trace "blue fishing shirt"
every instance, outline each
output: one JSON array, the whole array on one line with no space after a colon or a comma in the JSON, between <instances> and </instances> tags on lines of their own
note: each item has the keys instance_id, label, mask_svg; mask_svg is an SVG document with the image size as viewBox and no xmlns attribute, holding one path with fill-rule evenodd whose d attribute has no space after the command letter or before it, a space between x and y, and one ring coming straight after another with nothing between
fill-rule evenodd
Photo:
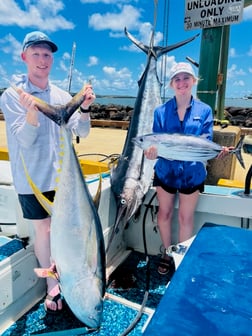
<instances>
[{"instance_id":1,"label":"blue fishing shirt","mask_svg":"<svg viewBox=\"0 0 252 336\"><path fill-rule=\"evenodd\" d=\"M176 99L175 97L156 108L154 112L153 133L172 133L200 136L202 135L211 140L213 136L213 117L212 110L210 106L192 97L190 105L187 109L185 115L183 122L180 121L178 116ZM156 163L154 169L159 179L167 186L180 189L185 189L193 187L202 183L205 181L207 174L206 167L206 163L191 161L168 160L163 158L158 158Z\"/></svg>"}]
</instances>

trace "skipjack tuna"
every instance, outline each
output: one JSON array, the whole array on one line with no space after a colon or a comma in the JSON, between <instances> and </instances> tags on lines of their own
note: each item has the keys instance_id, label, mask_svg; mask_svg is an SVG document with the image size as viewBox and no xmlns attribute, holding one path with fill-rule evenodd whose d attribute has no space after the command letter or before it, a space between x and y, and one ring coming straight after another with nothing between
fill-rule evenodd
<instances>
[{"instance_id":1,"label":"skipjack tuna","mask_svg":"<svg viewBox=\"0 0 252 336\"><path fill-rule=\"evenodd\" d=\"M155 146L157 149L157 153L158 157L162 157L168 160L191 161L199 161L204 163L208 160L215 158L219 155L223 148L222 146L210 140L203 136L185 135L178 134L160 133L152 133L137 137L132 139L135 144L142 149L145 150L151 146ZM244 136L242 136L236 147L228 152L235 154L239 162L244 169L245 167L241 152L243 144L243 140Z\"/></svg>"}]
</instances>

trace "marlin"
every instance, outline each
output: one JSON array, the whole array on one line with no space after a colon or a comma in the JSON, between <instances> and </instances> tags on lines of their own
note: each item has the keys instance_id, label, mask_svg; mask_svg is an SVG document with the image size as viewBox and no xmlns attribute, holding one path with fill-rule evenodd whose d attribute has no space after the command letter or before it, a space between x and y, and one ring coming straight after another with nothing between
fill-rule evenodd
<instances>
[{"instance_id":1,"label":"marlin","mask_svg":"<svg viewBox=\"0 0 252 336\"><path fill-rule=\"evenodd\" d=\"M157 61L159 57L194 40L198 35L173 45L164 47L153 46L154 36L153 30L150 46L145 45L133 37L125 27L125 33L128 38L148 56L146 67L138 83L139 87L138 93L134 107L134 112L131 119L123 150L116 167L111 172L111 187L117 201L117 214L114 228L114 232L118 230L118 226L122 218L126 224L136 212L149 188L153 172L153 162L145 158L141 150L132 140L132 138L151 132L153 123L153 113L155 108L162 103L161 96L161 83L157 74Z\"/></svg>"},{"instance_id":2,"label":"marlin","mask_svg":"<svg viewBox=\"0 0 252 336\"><path fill-rule=\"evenodd\" d=\"M155 146L157 150L157 156L169 160L192 161L197 161L205 163L209 160L214 158L218 156L222 150L222 146L208 139L204 136L186 135L180 134L158 133L152 133L133 138L132 140L137 146L143 150L145 150L151 146ZM239 141L236 147L228 152L231 154L235 154L239 162L244 169L245 167L244 162L242 157L241 152L243 146L243 142L244 136L242 136Z\"/></svg>"},{"instance_id":3,"label":"marlin","mask_svg":"<svg viewBox=\"0 0 252 336\"><path fill-rule=\"evenodd\" d=\"M34 192L38 199L51 216L51 254L53 265L55 265L57 277L64 299L75 316L88 327L97 329L101 325L103 312L103 302L105 291L106 278L105 273L105 249L102 228L98 213L82 173L80 165L72 143L71 133L66 127L66 123L74 112L84 100L84 96L79 92L66 106L54 107L38 99L36 105L40 111L60 125L61 129L62 157L55 197L54 202L50 203L39 191L30 179L29 174L26 168L26 175ZM38 275L44 274L47 276L46 272L35 270Z\"/></svg>"}]
</instances>

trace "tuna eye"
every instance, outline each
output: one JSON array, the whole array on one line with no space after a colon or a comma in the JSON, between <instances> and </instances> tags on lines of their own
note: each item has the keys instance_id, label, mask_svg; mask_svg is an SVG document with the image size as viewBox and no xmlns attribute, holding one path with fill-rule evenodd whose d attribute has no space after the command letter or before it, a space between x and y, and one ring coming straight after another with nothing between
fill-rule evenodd
<instances>
[{"instance_id":1,"label":"tuna eye","mask_svg":"<svg viewBox=\"0 0 252 336\"><path fill-rule=\"evenodd\" d=\"M125 199L121 199L121 204L124 205L126 204L126 200Z\"/></svg>"}]
</instances>

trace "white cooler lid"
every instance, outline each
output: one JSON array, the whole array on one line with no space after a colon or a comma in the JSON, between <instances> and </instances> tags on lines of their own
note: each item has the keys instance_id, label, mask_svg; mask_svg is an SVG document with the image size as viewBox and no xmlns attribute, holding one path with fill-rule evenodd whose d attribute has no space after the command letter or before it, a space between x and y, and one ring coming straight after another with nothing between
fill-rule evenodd
<instances>
[{"instance_id":1,"label":"white cooler lid","mask_svg":"<svg viewBox=\"0 0 252 336\"><path fill-rule=\"evenodd\" d=\"M13 182L12 174L11 170L10 163L9 161L0 160L0 186L1 184L6 185L11 185Z\"/></svg>"}]
</instances>

